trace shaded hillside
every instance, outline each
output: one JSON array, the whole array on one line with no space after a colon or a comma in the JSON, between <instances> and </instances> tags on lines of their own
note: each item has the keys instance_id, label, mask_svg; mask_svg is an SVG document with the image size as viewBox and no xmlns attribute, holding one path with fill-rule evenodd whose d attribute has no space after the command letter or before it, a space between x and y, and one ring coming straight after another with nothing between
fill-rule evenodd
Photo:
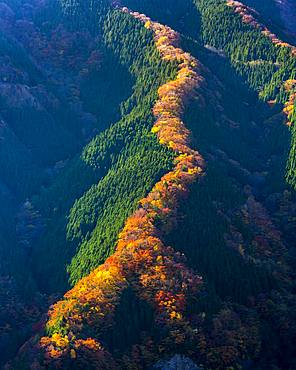
<instances>
[{"instance_id":1,"label":"shaded hillside","mask_svg":"<svg viewBox=\"0 0 296 370\"><path fill-rule=\"evenodd\" d=\"M1 94L2 140L0 144L3 166L0 172L0 196L7 211L0 212L3 286L7 285L10 315L1 314L0 346L9 348L8 359L30 337L7 368L94 368L147 369L156 364L184 361L207 369L294 368L296 359L293 344L296 338L295 297L295 230L296 226L295 169L295 121L296 65L294 49L279 38L287 39L280 19L274 17L273 3L249 1L245 4L221 0L178 0L174 1L129 0L121 4L139 12L121 8L119 2L97 1L63 1L2 4L2 35L3 73ZM19 286L25 281L25 294L20 294ZM15 272L23 260L19 274Z\"/></svg>"},{"instance_id":2,"label":"shaded hillside","mask_svg":"<svg viewBox=\"0 0 296 370\"><path fill-rule=\"evenodd\" d=\"M1 336L0 343L8 356L31 332L33 323L38 321L38 315L23 314L31 310L32 302L35 310L41 312L48 306L48 298L39 296L35 281L36 277L31 277L33 245L47 231L48 209L39 207L31 200L40 198L39 192L49 187L75 162L80 163L78 159L83 146L110 124L110 120L115 120L121 117L119 103L128 97L132 82L123 85L116 75L125 77L128 73L105 47L99 35L96 40L89 30L72 32L72 23L64 16L59 2L40 2L1 3L1 125L0 129L1 135L0 147L1 157L0 181L1 187L0 233L1 237L1 276L3 276L3 287L13 285L6 301L1 301ZM90 185L96 181L99 175L91 169L88 173ZM54 269L45 271L55 277ZM87 189L88 183L86 178L81 179ZM94 99L94 95L99 94L101 99ZM13 283L6 284L7 276ZM2 355L0 360L5 362L6 356ZM60 196L67 191L60 189ZM60 293L62 288L60 287L54 291ZM66 272L66 263L62 267ZM43 262L40 258L38 265ZM76 176L80 175L79 169ZM10 338L7 342L7 334Z\"/></svg>"},{"instance_id":3,"label":"shaded hillside","mask_svg":"<svg viewBox=\"0 0 296 370\"><path fill-rule=\"evenodd\" d=\"M256 9L266 24L273 29L273 31L288 41L295 44L295 28L294 26L296 11L295 3L291 0L260 0L262 1L254 0L246 0L245 4L250 6Z\"/></svg>"}]
</instances>

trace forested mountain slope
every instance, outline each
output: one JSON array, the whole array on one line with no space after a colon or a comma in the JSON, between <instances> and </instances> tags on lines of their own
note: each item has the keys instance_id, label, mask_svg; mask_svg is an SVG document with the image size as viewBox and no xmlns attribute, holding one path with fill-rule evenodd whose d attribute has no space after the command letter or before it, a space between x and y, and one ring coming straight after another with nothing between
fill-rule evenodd
<instances>
[{"instance_id":1,"label":"forested mountain slope","mask_svg":"<svg viewBox=\"0 0 296 370\"><path fill-rule=\"evenodd\" d=\"M265 368L291 369L295 367L295 231L296 222L295 173L295 111L296 67L293 38L285 32L282 21L271 16L274 2L248 1L244 4L221 0L162 0L127 0L123 3L106 1L35 1L1 2L1 116L2 124L0 188L3 201L0 235L2 259L0 300L1 308L0 345L7 350L2 363L9 359L25 340L33 336L5 366L14 369L39 368L139 369L158 368L165 363L191 362L175 354L185 355L202 369ZM47 315L40 316L55 302Z\"/></svg>"},{"instance_id":2,"label":"forested mountain slope","mask_svg":"<svg viewBox=\"0 0 296 370\"><path fill-rule=\"evenodd\" d=\"M266 0L259 1L257 0L246 0L244 4L254 8L257 12L258 16L262 19L264 23L280 36L283 40L295 43L296 34L294 25L296 13L295 10L295 5L293 0L272 0L274 1Z\"/></svg>"},{"instance_id":3,"label":"forested mountain slope","mask_svg":"<svg viewBox=\"0 0 296 370\"><path fill-rule=\"evenodd\" d=\"M38 2L12 4L8 1L7 4L1 3L2 56L1 79L1 113L3 117L1 127L1 208L0 212L1 220L1 273L3 277L1 305L1 331L3 348L9 348L30 332L32 324L36 321L37 313L33 313L32 319L24 323L30 316L29 311L36 311L44 299L38 295L31 301L36 291L36 278L31 277L32 246L46 228L47 220L46 210L37 209L33 197L52 183L81 151L83 146L98 132L102 131L109 123L110 119L117 119L120 115L119 103L129 95L128 84L123 87L122 83L116 84L116 70L123 79L127 73L103 47L102 43L96 41L90 32L72 32L63 20L59 2L51 2L42 5ZM92 89L99 85L101 90L100 100L94 102ZM92 184L97 178L95 171L89 171L88 175ZM108 68L104 68L104 63L112 65L112 71ZM55 276L54 269L46 273ZM11 296L5 297L7 289ZM13 331L16 326L20 333ZM84 187L89 183L84 179ZM90 81L98 81L92 85ZM63 265L63 272L67 268ZM80 175L78 170L76 177Z\"/></svg>"}]
</instances>

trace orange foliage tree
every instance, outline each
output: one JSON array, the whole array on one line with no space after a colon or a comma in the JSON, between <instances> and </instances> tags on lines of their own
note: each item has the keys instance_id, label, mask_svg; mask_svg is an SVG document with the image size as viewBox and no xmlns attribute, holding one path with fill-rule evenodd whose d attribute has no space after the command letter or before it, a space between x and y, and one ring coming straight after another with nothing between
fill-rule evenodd
<instances>
[{"instance_id":1,"label":"orange foliage tree","mask_svg":"<svg viewBox=\"0 0 296 370\"><path fill-rule=\"evenodd\" d=\"M156 45L163 59L178 62L178 73L176 79L161 86L158 91L158 99L153 109L156 121L151 131L157 135L160 143L172 149L176 155L174 169L163 176L146 197L140 201L138 210L127 219L125 226L120 235L115 253L89 275L81 280L58 302L50 309L47 327L48 336L41 338L39 344L46 361L77 361L82 352L92 353L92 356L98 356L95 361L102 361L110 356L97 340L105 329L112 325L115 309L119 304L122 291L129 286L143 299L150 303L155 308L156 320L168 326L170 339L177 344L184 341L188 323L185 317L186 298L197 292L202 282L201 278L186 267L184 257L163 243L160 237L161 233L173 221L179 199L187 193L189 185L204 174L204 161L199 153L190 148L190 133L181 119L187 100L198 93L203 81L199 73L202 67L199 62L189 54L178 48L179 34L168 27L156 22L142 14L123 8L122 11L129 14L144 23L146 28L153 32ZM156 226L160 221L165 227L160 231ZM86 337L90 330L96 339Z\"/></svg>"},{"instance_id":2,"label":"orange foliage tree","mask_svg":"<svg viewBox=\"0 0 296 370\"><path fill-rule=\"evenodd\" d=\"M254 9L247 6L238 1L231 0L227 0L227 5L234 9L235 13L237 13L241 16L244 23L249 24L255 28L262 32L262 34L270 39L272 43L279 47L285 47L290 49L292 56L296 56L296 47L288 43L281 40L264 25L258 21L255 17L258 13ZM292 115L294 112L294 107L296 99L296 84L295 80L287 80L284 87L286 91L290 92L289 99L285 104L283 109L283 113L287 116L287 125L291 126L292 122L291 121ZM269 102L273 104L273 101Z\"/></svg>"}]
</instances>

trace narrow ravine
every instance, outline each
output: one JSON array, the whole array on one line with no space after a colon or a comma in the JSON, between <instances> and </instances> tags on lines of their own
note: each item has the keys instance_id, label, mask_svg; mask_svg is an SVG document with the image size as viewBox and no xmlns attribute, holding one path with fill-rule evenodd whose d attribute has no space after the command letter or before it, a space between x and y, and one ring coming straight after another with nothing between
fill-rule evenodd
<instances>
[{"instance_id":1,"label":"narrow ravine","mask_svg":"<svg viewBox=\"0 0 296 370\"><path fill-rule=\"evenodd\" d=\"M120 302L121 294L125 288L131 287L136 294L151 304L155 311L155 321L168 328L167 334L168 340L176 344L186 341L186 335L190 332L185 313L187 298L198 292L202 283L202 278L186 267L184 257L162 242L161 236L172 222L177 211L179 201L189 190L189 186L204 175L205 164L201 155L190 147L190 133L182 120L183 110L191 98L198 98L204 83L202 75L203 67L196 59L178 47L180 35L169 27L153 21L145 15L123 8L119 10L127 13L142 22L145 27L153 32L156 46L162 58L177 64L178 68L176 79L161 86L158 91L158 98L153 109L155 120L152 132L157 135L160 144L167 146L175 153L174 168L163 176L146 197L140 201L137 211L127 219L124 228L119 237L115 253L89 275L78 282L64 297L51 308L46 328L49 336L41 338L38 345L42 359L38 364L47 364L87 356L90 362L92 355L95 362L107 356L111 370L113 365L109 355L96 338L86 338L84 330L86 326L91 327L91 332L100 333L112 324L115 310Z\"/></svg>"}]
</instances>

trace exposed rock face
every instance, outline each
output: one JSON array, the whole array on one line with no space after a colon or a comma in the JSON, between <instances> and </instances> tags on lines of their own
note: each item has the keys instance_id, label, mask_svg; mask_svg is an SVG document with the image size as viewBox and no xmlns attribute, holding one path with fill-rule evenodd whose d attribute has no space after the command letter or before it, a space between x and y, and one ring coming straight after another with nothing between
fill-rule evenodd
<instances>
[{"instance_id":1,"label":"exposed rock face","mask_svg":"<svg viewBox=\"0 0 296 370\"><path fill-rule=\"evenodd\" d=\"M201 370L192 360L187 357L179 355L175 355L175 356L170 359L171 360L161 361L159 362L155 365L154 365L153 369L158 370Z\"/></svg>"}]
</instances>

